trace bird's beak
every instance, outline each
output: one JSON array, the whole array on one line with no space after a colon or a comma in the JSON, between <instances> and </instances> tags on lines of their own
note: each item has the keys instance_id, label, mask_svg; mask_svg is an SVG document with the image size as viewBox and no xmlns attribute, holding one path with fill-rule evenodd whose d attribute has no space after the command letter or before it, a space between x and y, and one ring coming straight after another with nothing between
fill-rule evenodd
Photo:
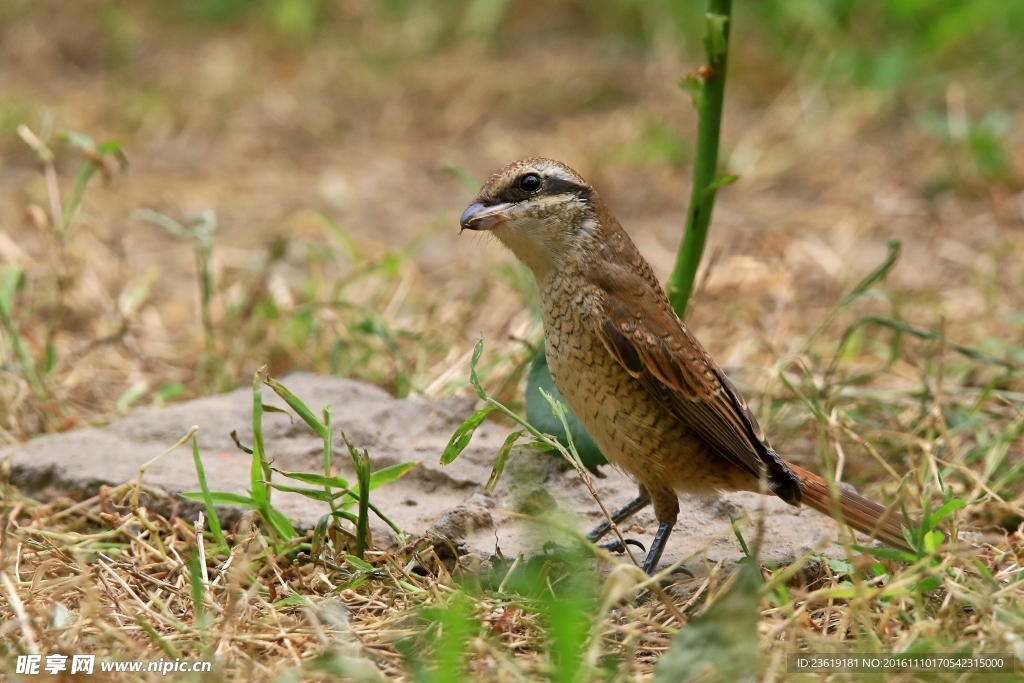
<instances>
[{"instance_id":1,"label":"bird's beak","mask_svg":"<svg viewBox=\"0 0 1024 683\"><path fill-rule=\"evenodd\" d=\"M479 230L493 230L509 219L508 210L513 206L507 202L488 206L478 202L468 207L460 217L460 225L462 229Z\"/></svg>"}]
</instances>

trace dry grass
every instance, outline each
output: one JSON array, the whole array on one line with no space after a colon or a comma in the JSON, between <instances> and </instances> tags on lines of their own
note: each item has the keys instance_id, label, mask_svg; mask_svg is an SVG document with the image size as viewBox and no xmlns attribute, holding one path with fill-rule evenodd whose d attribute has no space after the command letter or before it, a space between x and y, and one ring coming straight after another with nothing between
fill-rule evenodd
<instances>
[{"instance_id":1,"label":"dry grass","mask_svg":"<svg viewBox=\"0 0 1024 683\"><path fill-rule=\"evenodd\" d=\"M3 509L12 521L5 529L4 603L17 617L6 624L15 653L94 653L101 660L215 661L213 680L324 680L339 675L357 680L406 679L430 661L443 634L437 632L438 607L460 603L470 625L459 649L465 653L467 671L477 680L535 680L559 669L546 654L552 638L546 608L560 604L526 584L494 589L507 565L422 572L409 570L423 545L370 553L365 565L342 552L309 558L308 543L275 553L249 518L229 537L230 555L211 556L201 572L188 567L197 542L194 528L181 519L168 520L141 508L132 513L124 504L124 488L76 504L66 499L43 505L7 492ZM813 560L777 570L764 567L757 633L762 645L761 661L767 678L785 677L785 652L836 652L857 641L864 651L951 652L1018 651L1021 557L992 547L973 557L942 553L867 581L863 554L851 553L857 572L845 562ZM638 578L623 565L592 585L596 592L584 601L584 635L591 631L596 639L580 652L587 680L628 680L649 673L684 620L692 619L728 585L720 563L702 577L676 585L678 598L671 610L655 599L633 603ZM565 585L587 586L586 573L548 567L547 584L561 595ZM937 584L923 593L914 587L934 576ZM434 680L459 680L444 673ZM158 680L144 675L124 680Z\"/></svg>"},{"instance_id":2,"label":"dry grass","mask_svg":"<svg viewBox=\"0 0 1024 683\"><path fill-rule=\"evenodd\" d=\"M0 442L111 420L128 409L225 389L245 381L264 363L276 375L297 367L371 380L400 395L464 392L472 347L482 333L488 348L479 368L488 392L515 408L527 345L539 335L528 281L492 243L455 237L455 219L472 194L442 169L449 164L479 178L511 158L538 153L565 159L592 180L662 276L668 273L682 224L688 175L673 140L665 150L651 130L693 130L693 115L674 82L693 65L678 54L609 57L585 37L513 54L466 45L379 62L350 45L311 44L299 52L266 47L259 30L213 31L203 40L129 12L130 30L148 47L145 58L109 67L69 25L97 26L71 11L26 16L2 43L7 66L0 68L0 262L10 290L10 322L0 335ZM739 55L724 126L730 165L743 179L720 195L711 235L709 269L688 321L753 401L777 449L798 463L840 474L880 500L902 495L912 508L961 499L956 523L991 540L977 556L941 551L900 566L848 548L846 562L806 561L782 568L763 567L757 626L764 680L787 679L783 654L795 650L1014 652L1024 664L1020 523L1024 516L1024 321L1024 200L1013 182L988 182L958 145L932 139L893 103L830 88L808 74L767 67L752 47ZM464 648L471 674L486 680L532 680L561 671L549 654L551 623L542 589L501 583L507 563L485 563L482 576L439 560L413 572L414 545L371 552L367 570L336 548L314 558L308 536L277 552L249 518L231 534L230 554L212 554L197 575L187 560L198 539L191 524L127 506L124 490L81 501L36 502L5 485L2 502L0 614L6 654L92 652L104 659L211 658L217 660L217 680L429 678L429 662L448 645L432 607L469 615ZM730 581L722 565L671 590L674 603L632 601L636 577L602 562L584 603L583 678L628 681L648 675L678 628L714 603ZM1001 104L983 83L968 82L921 106L961 123ZM139 219L138 208L156 209L189 229L211 208L217 222L210 248ZM835 307L862 277L880 264L894 235L903 254L884 282L840 310ZM121 141L132 164L122 173L114 156L58 138L64 128ZM871 315L937 334L929 340L861 321ZM1024 125L1011 125L1004 145L1019 169ZM74 181L82 167L98 170L77 206ZM33 149L16 135L15 124L26 124L39 143ZM920 190L940 182L955 189L933 196ZM554 565L551 596L567 584ZM26 370L16 344L31 358L36 377Z\"/></svg>"}]
</instances>

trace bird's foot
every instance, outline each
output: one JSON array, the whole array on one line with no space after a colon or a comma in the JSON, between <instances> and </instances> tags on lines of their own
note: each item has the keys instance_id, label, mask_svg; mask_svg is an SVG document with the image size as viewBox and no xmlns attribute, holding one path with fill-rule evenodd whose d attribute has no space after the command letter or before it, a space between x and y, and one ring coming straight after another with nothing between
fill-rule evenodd
<instances>
[{"instance_id":1,"label":"bird's foot","mask_svg":"<svg viewBox=\"0 0 1024 683\"><path fill-rule=\"evenodd\" d=\"M617 540L601 544L597 544L597 547L611 552L622 554L626 552L626 545L631 545L637 547L642 551L646 552L646 548L643 543L635 539L630 538L626 538L621 541Z\"/></svg>"},{"instance_id":2,"label":"bird's foot","mask_svg":"<svg viewBox=\"0 0 1024 683\"><path fill-rule=\"evenodd\" d=\"M581 554L588 554L584 544L569 546L560 544L554 541L549 540L543 544L542 549L544 555L555 557L577 556ZM621 554L626 553L626 546L633 546L638 548L642 551L646 552L646 548L644 544L636 539L626 538L621 541L617 540L599 544L594 544L600 549L615 553Z\"/></svg>"}]
</instances>

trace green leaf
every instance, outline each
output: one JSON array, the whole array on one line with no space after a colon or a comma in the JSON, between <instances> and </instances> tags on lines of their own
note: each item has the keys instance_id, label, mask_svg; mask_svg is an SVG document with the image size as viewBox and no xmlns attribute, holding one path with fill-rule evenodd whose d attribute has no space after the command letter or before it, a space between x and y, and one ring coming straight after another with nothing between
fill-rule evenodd
<instances>
[{"instance_id":1,"label":"green leaf","mask_svg":"<svg viewBox=\"0 0 1024 683\"><path fill-rule=\"evenodd\" d=\"M264 520L275 532L280 539L287 541L291 540L299 536L290 521L286 516L274 507L269 507L269 519Z\"/></svg>"},{"instance_id":2,"label":"green leaf","mask_svg":"<svg viewBox=\"0 0 1024 683\"><path fill-rule=\"evenodd\" d=\"M397 480L419 465L421 461L408 462L400 463L382 468L372 473L369 478L369 489L372 491L379 487Z\"/></svg>"},{"instance_id":3,"label":"green leaf","mask_svg":"<svg viewBox=\"0 0 1024 683\"><path fill-rule=\"evenodd\" d=\"M885 260L854 287L849 294L842 299L836 308L842 310L869 291L874 285L883 280L897 263L901 253L901 242L895 238L888 241L888 252Z\"/></svg>"},{"instance_id":4,"label":"green leaf","mask_svg":"<svg viewBox=\"0 0 1024 683\"><path fill-rule=\"evenodd\" d=\"M201 499L205 506L207 520L213 535L218 544L222 546L226 546L226 540L217 514L214 505L212 495L209 490L205 474L205 470L201 461L197 438L193 437L193 457L199 483L201 490Z\"/></svg>"},{"instance_id":5,"label":"green leaf","mask_svg":"<svg viewBox=\"0 0 1024 683\"><path fill-rule=\"evenodd\" d=\"M958 499L953 499L946 503L931 515L930 522L930 526L929 530L934 529L942 520L951 515L954 511L965 507L965 501Z\"/></svg>"},{"instance_id":6,"label":"green leaf","mask_svg":"<svg viewBox=\"0 0 1024 683\"><path fill-rule=\"evenodd\" d=\"M369 480L369 487L371 491L379 487L397 480L419 465L421 461L416 461L397 464L385 467L371 474ZM318 474L302 472L284 472L278 471L282 476L315 486L337 489L349 489L349 482L341 477L328 477ZM311 498L313 490L309 489L289 487L283 485L271 484L276 489L300 493L305 496L309 492ZM322 489L314 491L326 500L326 492ZM350 495L357 496L356 491ZM337 494L331 497L337 498Z\"/></svg>"},{"instance_id":7,"label":"green leaf","mask_svg":"<svg viewBox=\"0 0 1024 683\"><path fill-rule=\"evenodd\" d=\"M294 416L289 412L285 409L281 408L268 404L263 404L263 411L266 413L272 413L283 414L289 417L292 424L294 424Z\"/></svg>"},{"instance_id":8,"label":"green leaf","mask_svg":"<svg viewBox=\"0 0 1024 683\"><path fill-rule=\"evenodd\" d=\"M97 146L96 150L97 154L102 156L113 155L117 158L123 170L129 164L124 154L122 144L116 140L109 140Z\"/></svg>"},{"instance_id":9,"label":"green leaf","mask_svg":"<svg viewBox=\"0 0 1024 683\"><path fill-rule=\"evenodd\" d=\"M858 320L849 327L840 342L840 346L846 343L847 338L855 331L862 326L873 325L889 328L898 334L907 334L921 340L943 342L946 347L969 359L981 363L1001 367L1017 372L1024 372L1024 364L1018 363L1010 359L999 358L974 348L965 346L949 340L937 332L914 327L902 321L876 316L868 316ZM839 305L845 306L849 297Z\"/></svg>"},{"instance_id":10,"label":"green leaf","mask_svg":"<svg viewBox=\"0 0 1024 683\"><path fill-rule=\"evenodd\" d=\"M8 316L12 315L14 299L17 289L21 281L22 271L15 264L9 264L4 268L2 281L0 281L0 312Z\"/></svg>"},{"instance_id":11,"label":"green leaf","mask_svg":"<svg viewBox=\"0 0 1024 683\"><path fill-rule=\"evenodd\" d=\"M365 449L361 454L349 440L343 431L341 434L352 459L358 482L358 515L356 525L356 555L359 559L363 559L365 550L368 546L369 536L368 516L369 508L370 478L370 462L368 454Z\"/></svg>"},{"instance_id":12,"label":"green leaf","mask_svg":"<svg viewBox=\"0 0 1024 683\"><path fill-rule=\"evenodd\" d=\"M348 488L349 484L346 480L340 477L325 477L324 475L302 472L286 472L275 470L284 477L312 485L321 486L326 486L332 488Z\"/></svg>"},{"instance_id":13,"label":"green leaf","mask_svg":"<svg viewBox=\"0 0 1024 683\"><path fill-rule=\"evenodd\" d=\"M475 431L486 418L487 414L493 410L493 406L488 405L477 411L458 427L453 434L442 455L440 461L442 465L447 465L454 461L469 444Z\"/></svg>"},{"instance_id":14,"label":"green leaf","mask_svg":"<svg viewBox=\"0 0 1024 683\"><path fill-rule=\"evenodd\" d=\"M205 590L202 578L202 572L201 563L205 563L205 559L198 556L197 548L189 548L188 557L188 574L191 591L190 591L197 624L201 624L204 629L207 623L204 600Z\"/></svg>"},{"instance_id":15,"label":"green leaf","mask_svg":"<svg viewBox=\"0 0 1024 683\"><path fill-rule=\"evenodd\" d=\"M715 60L727 52L727 36L726 29L729 21L729 17L725 15L714 13L707 13L706 20L707 34L705 40L705 47L709 55Z\"/></svg>"},{"instance_id":16,"label":"green leaf","mask_svg":"<svg viewBox=\"0 0 1024 683\"><path fill-rule=\"evenodd\" d=\"M722 187L723 187L733 184L739 180L739 174L719 173L711 184L706 187L705 192L715 192Z\"/></svg>"},{"instance_id":17,"label":"green leaf","mask_svg":"<svg viewBox=\"0 0 1024 683\"><path fill-rule=\"evenodd\" d=\"M321 516L314 528L311 543L310 557L316 561L319 557L326 543L327 537L327 530L332 517L330 512Z\"/></svg>"},{"instance_id":18,"label":"green leaf","mask_svg":"<svg viewBox=\"0 0 1024 683\"><path fill-rule=\"evenodd\" d=\"M934 530L927 533L924 537L924 546L926 551L930 553L936 551L942 544L945 539L944 534L936 530Z\"/></svg>"},{"instance_id":19,"label":"green leaf","mask_svg":"<svg viewBox=\"0 0 1024 683\"><path fill-rule=\"evenodd\" d=\"M552 662L552 673L549 680L553 683L575 683L582 680L593 680L592 676L585 676L584 657L591 634L593 615L596 609L594 602L596 594L593 575L577 568L571 584L553 594L552 592L542 593L541 613L544 617L546 628L546 639L549 643L549 656ZM547 581L539 575L534 575L533 581L542 585Z\"/></svg>"},{"instance_id":20,"label":"green leaf","mask_svg":"<svg viewBox=\"0 0 1024 683\"><path fill-rule=\"evenodd\" d=\"M828 558L823 558L825 563L836 576L848 576L853 574L854 570L852 566L847 561L838 559Z\"/></svg>"},{"instance_id":21,"label":"green leaf","mask_svg":"<svg viewBox=\"0 0 1024 683\"><path fill-rule=\"evenodd\" d=\"M268 485L276 490L291 493L295 493L311 499L326 503L328 503L338 496L329 494L322 489L313 489L302 487L295 487L277 483L271 482Z\"/></svg>"},{"instance_id":22,"label":"green leaf","mask_svg":"<svg viewBox=\"0 0 1024 683\"><path fill-rule=\"evenodd\" d=\"M474 349L471 360L471 366L470 381L478 396L482 400L486 400L487 396L481 385L476 371L476 367L482 354L483 348L483 339L481 338L477 343Z\"/></svg>"},{"instance_id":23,"label":"green leaf","mask_svg":"<svg viewBox=\"0 0 1024 683\"><path fill-rule=\"evenodd\" d=\"M93 152L96 148L94 140L88 135L71 130L65 130L60 133L59 137L66 141L74 147L81 151L88 152Z\"/></svg>"},{"instance_id":24,"label":"green leaf","mask_svg":"<svg viewBox=\"0 0 1024 683\"><path fill-rule=\"evenodd\" d=\"M307 425L311 427L320 438L326 438L329 434L327 427L321 422L316 417L308 407L297 397L279 382L268 376L264 382L276 392Z\"/></svg>"},{"instance_id":25,"label":"green leaf","mask_svg":"<svg viewBox=\"0 0 1024 683\"><path fill-rule=\"evenodd\" d=\"M996 583L994 577L989 569L978 559L974 557L973 562L975 567L986 580L995 587Z\"/></svg>"},{"instance_id":26,"label":"green leaf","mask_svg":"<svg viewBox=\"0 0 1024 683\"><path fill-rule=\"evenodd\" d=\"M341 509L334 511L330 514L340 520L346 520L350 522L354 525L357 525L359 520L357 515Z\"/></svg>"},{"instance_id":27,"label":"green leaf","mask_svg":"<svg viewBox=\"0 0 1024 683\"><path fill-rule=\"evenodd\" d=\"M161 403L173 400L184 393L186 389L184 385L178 382L168 382L155 391L155 401Z\"/></svg>"},{"instance_id":28,"label":"green leaf","mask_svg":"<svg viewBox=\"0 0 1024 683\"><path fill-rule=\"evenodd\" d=\"M559 418L553 414L551 409L541 392L546 392L554 399L565 403L554 384L549 371L546 355L542 347L533 361L527 380L525 403L527 422L540 432L554 436L564 447L569 448L569 440ZM589 469L608 463L598 446L570 411L565 417L570 427L571 437L582 462Z\"/></svg>"},{"instance_id":29,"label":"green leaf","mask_svg":"<svg viewBox=\"0 0 1024 683\"><path fill-rule=\"evenodd\" d=\"M296 594L279 600L273 603L273 607L277 608L293 606L300 607L306 607L311 606L310 602L305 596Z\"/></svg>"},{"instance_id":30,"label":"green leaf","mask_svg":"<svg viewBox=\"0 0 1024 683\"><path fill-rule=\"evenodd\" d=\"M496 485L503 471L506 462L511 450L515 443L522 435L524 431L520 430L512 433L508 436L499 452L492 469L492 472L485 486L485 491L488 492L492 491Z\"/></svg>"},{"instance_id":31,"label":"green leaf","mask_svg":"<svg viewBox=\"0 0 1024 683\"><path fill-rule=\"evenodd\" d=\"M117 401L116 408L119 412L126 412L145 395L148 388L144 383L138 383L127 388Z\"/></svg>"},{"instance_id":32,"label":"green leaf","mask_svg":"<svg viewBox=\"0 0 1024 683\"><path fill-rule=\"evenodd\" d=\"M435 681L448 680L454 681L467 680L466 668L470 646L480 626L472 617L474 602L461 592L457 592L444 610L436 610L431 616L441 626L435 649Z\"/></svg>"},{"instance_id":33,"label":"green leaf","mask_svg":"<svg viewBox=\"0 0 1024 683\"><path fill-rule=\"evenodd\" d=\"M266 484L270 479L269 472L266 471L262 430L262 394L259 373L255 373L253 381L252 448L252 457L250 471L250 492L261 513L265 513L269 505L270 497Z\"/></svg>"},{"instance_id":34,"label":"green leaf","mask_svg":"<svg viewBox=\"0 0 1024 683\"><path fill-rule=\"evenodd\" d=\"M103 165L105 156L114 156L117 160L122 171L126 168L128 163L120 142L113 140L105 142L97 146L89 136L71 131L65 131L61 136L82 152L86 159L79 171L69 199L61 212L66 226L80 204L90 180Z\"/></svg>"},{"instance_id":35,"label":"green leaf","mask_svg":"<svg viewBox=\"0 0 1024 683\"><path fill-rule=\"evenodd\" d=\"M889 548L870 548L854 544L852 547L856 550L870 556L902 562L911 563L918 559L912 554L905 551Z\"/></svg>"},{"instance_id":36,"label":"green leaf","mask_svg":"<svg viewBox=\"0 0 1024 683\"><path fill-rule=\"evenodd\" d=\"M748 560L743 562L735 581L700 615L694 618L676 634L667 650L655 667L654 683L676 683L680 681L698 679L705 681L754 682L757 678L759 667L759 639L757 628L759 593L762 581L757 562Z\"/></svg>"},{"instance_id":37,"label":"green leaf","mask_svg":"<svg viewBox=\"0 0 1024 683\"><path fill-rule=\"evenodd\" d=\"M375 568L367 562L361 559L351 555L347 555L345 559L348 564L357 570L367 572L374 572Z\"/></svg>"},{"instance_id":38,"label":"green leaf","mask_svg":"<svg viewBox=\"0 0 1024 683\"><path fill-rule=\"evenodd\" d=\"M693 107L699 110L704 91L704 86L702 81L694 74L689 74L680 81L679 87L690 95L691 100Z\"/></svg>"},{"instance_id":39,"label":"green leaf","mask_svg":"<svg viewBox=\"0 0 1024 683\"><path fill-rule=\"evenodd\" d=\"M186 492L178 494L185 499L201 502L206 502L208 497L209 502L214 505L241 507L249 509L253 509L257 508L256 502L249 496L227 492L209 492L205 493L201 491L199 492Z\"/></svg>"},{"instance_id":40,"label":"green leaf","mask_svg":"<svg viewBox=\"0 0 1024 683\"><path fill-rule=\"evenodd\" d=\"M62 213L62 217L65 225L67 225L80 204L89 182L98 169L96 165L90 161L86 161L80 169L75 181L70 199L65 206Z\"/></svg>"}]
</instances>

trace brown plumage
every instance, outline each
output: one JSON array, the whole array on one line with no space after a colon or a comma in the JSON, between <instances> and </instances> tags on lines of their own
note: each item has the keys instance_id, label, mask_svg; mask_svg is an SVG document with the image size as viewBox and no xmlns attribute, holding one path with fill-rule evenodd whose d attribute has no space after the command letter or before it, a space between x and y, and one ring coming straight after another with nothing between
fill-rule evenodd
<instances>
[{"instance_id":1,"label":"brown plumage","mask_svg":"<svg viewBox=\"0 0 1024 683\"><path fill-rule=\"evenodd\" d=\"M533 271L540 291L549 369L561 395L611 463L629 473L640 485L640 498L615 519L618 523L642 507L648 498L661 525L644 566L653 571L679 511L677 491L709 495L725 490L763 491L773 493L792 505L805 504L893 546L907 548L901 529L903 517L844 489L835 500L825 480L784 460L770 447L758 423L733 385L675 314L654 273L597 193L575 172L557 161L535 158L512 163L491 177L460 221L464 229L489 230ZM590 535L595 540L608 529L604 525Z\"/></svg>"}]
</instances>

